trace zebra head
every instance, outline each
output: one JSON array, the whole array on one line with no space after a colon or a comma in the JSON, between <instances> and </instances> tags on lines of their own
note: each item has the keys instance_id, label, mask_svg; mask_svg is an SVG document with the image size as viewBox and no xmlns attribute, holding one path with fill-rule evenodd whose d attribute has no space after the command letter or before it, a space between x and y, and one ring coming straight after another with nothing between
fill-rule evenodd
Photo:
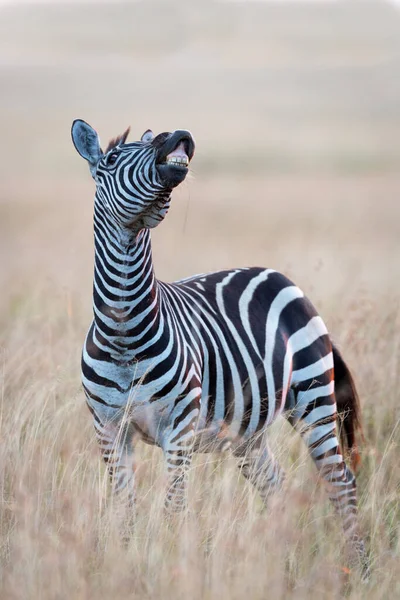
<instances>
[{"instance_id":1,"label":"zebra head","mask_svg":"<svg viewBox=\"0 0 400 600\"><path fill-rule=\"evenodd\" d=\"M78 153L87 160L96 185L96 196L95 201L99 210L107 212L120 226L136 231L145 228L155 227L165 216L168 211L172 189L184 180L188 172L188 167L194 153L195 145L192 135L187 130L177 130L172 133L166 132L155 136L150 130L146 131L138 142L126 143L129 127L122 135L111 141L103 153L97 132L83 120L78 119L73 122L71 133L73 142Z\"/></svg>"}]
</instances>

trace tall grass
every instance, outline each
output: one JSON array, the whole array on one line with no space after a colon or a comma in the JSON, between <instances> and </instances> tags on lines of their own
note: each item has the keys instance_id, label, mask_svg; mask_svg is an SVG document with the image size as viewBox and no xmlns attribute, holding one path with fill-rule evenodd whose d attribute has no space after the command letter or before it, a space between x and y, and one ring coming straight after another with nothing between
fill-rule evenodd
<instances>
[{"instance_id":1,"label":"tall grass","mask_svg":"<svg viewBox=\"0 0 400 600\"><path fill-rule=\"evenodd\" d=\"M138 446L138 502L131 539L127 548L120 542L118 512L109 493L107 477L99 455L77 375L81 328L79 312L74 321L69 301L61 296L54 303L50 288L30 293L26 302L10 308L11 317L4 329L5 348L2 358L0 473L2 507L0 521L1 564L0 597L6 599L49 598L297 598L341 598L346 580L343 535L298 436L282 420L270 429L273 446L288 475L284 492L277 497L268 511L263 511L257 494L240 476L233 458L228 455L197 455L190 476L188 512L168 519L163 512L164 475L160 450ZM367 442L363 450L363 465L359 478L360 517L371 554L373 569L371 583L361 587L355 574L349 598L395 598L399 592L399 483L400 479L399 442L399 353L398 328L400 313L396 302L385 297L378 306L366 301L355 306L345 297L342 307L341 345L355 373L361 393Z\"/></svg>"}]
</instances>

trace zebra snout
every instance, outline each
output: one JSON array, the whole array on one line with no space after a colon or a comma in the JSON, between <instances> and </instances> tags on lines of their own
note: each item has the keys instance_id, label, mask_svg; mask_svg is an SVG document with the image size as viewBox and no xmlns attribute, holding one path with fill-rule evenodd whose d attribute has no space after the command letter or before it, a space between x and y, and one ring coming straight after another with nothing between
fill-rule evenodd
<instances>
[{"instance_id":1,"label":"zebra snout","mask_svg":"<svg viewBox=\"0 0 400 600\"><path fill-rule=\"evenodd\" d=\"M188 172L188 166L194 154L195 146L194 140L190 132L185 130L178 130L168 136L166 140L159 149L157 155L157 168L162 184L169 188L177 187L185 178Z\"/></svg>"}]
</instances>

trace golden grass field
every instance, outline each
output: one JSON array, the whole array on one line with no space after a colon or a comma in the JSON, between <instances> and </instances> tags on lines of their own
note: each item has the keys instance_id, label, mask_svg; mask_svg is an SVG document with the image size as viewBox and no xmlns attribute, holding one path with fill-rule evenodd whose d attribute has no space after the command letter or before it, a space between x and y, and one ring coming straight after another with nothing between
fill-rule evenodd
<instances>
[{"instance_id":1,"label":"golden grass field","mask_svg":"<svg viewBox=\"0 0 400 600\"><path fill-rule=\"evenodd\" d=\"M400 597L400 340L400 76L400 16L384 3L345 3L328 6L197 3L166 3L0 6L0 129L3 135L0 147L1 355L0 460L0 600L123 599L340 599L346 593L352 599L392 600ZM153 235L156 272L165 281L228 266L263 265L283 271L301 286L319 310L352 369L360 393L366 438L359 477L360 518L372 559L372 581L362 586L355 575L345 591L343 536L300 440L283 421L271 427L272 446L287 472L286 489L269 512L263 512L257 495L241 478L231 457L197 455L191 474L188 513L169 521L164 517L162 456L159 450L139 446L138 501L135 528L128 549L120 543L117 518L80 384L80 351L91 317L92 238L91 217L94 188L87 168L70 142L70 123L79 116L97 128L104 142L132 124L132 140L148 129L191 128L198 145L191 177L176 191L169 216Z\"/></svg>"}]
</instances>

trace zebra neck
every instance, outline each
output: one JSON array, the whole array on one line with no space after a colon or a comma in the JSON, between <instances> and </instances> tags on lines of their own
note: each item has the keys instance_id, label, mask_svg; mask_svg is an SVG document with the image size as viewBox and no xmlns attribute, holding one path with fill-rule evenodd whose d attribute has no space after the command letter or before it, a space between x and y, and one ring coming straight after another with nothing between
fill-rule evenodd
<instances>
[{"instance_id":1,"label":"zebra neck","mask_svg":"<svg viewBox=\"0 0 400 600\"><path fill-rule=\"evenodd\" d=\"M116 354L126 354L128 350L133 351L140 348L144 336L151 333L152 328L158 329L160 308L160 289L153 270L150 232L147 228L141 231L134 238L129 232L125 232L115 225L97 220L95 215L94 237L95 241L95 260L93 294L93 304L95 332L99 343Z\"/></svg>"}]
</instances>

